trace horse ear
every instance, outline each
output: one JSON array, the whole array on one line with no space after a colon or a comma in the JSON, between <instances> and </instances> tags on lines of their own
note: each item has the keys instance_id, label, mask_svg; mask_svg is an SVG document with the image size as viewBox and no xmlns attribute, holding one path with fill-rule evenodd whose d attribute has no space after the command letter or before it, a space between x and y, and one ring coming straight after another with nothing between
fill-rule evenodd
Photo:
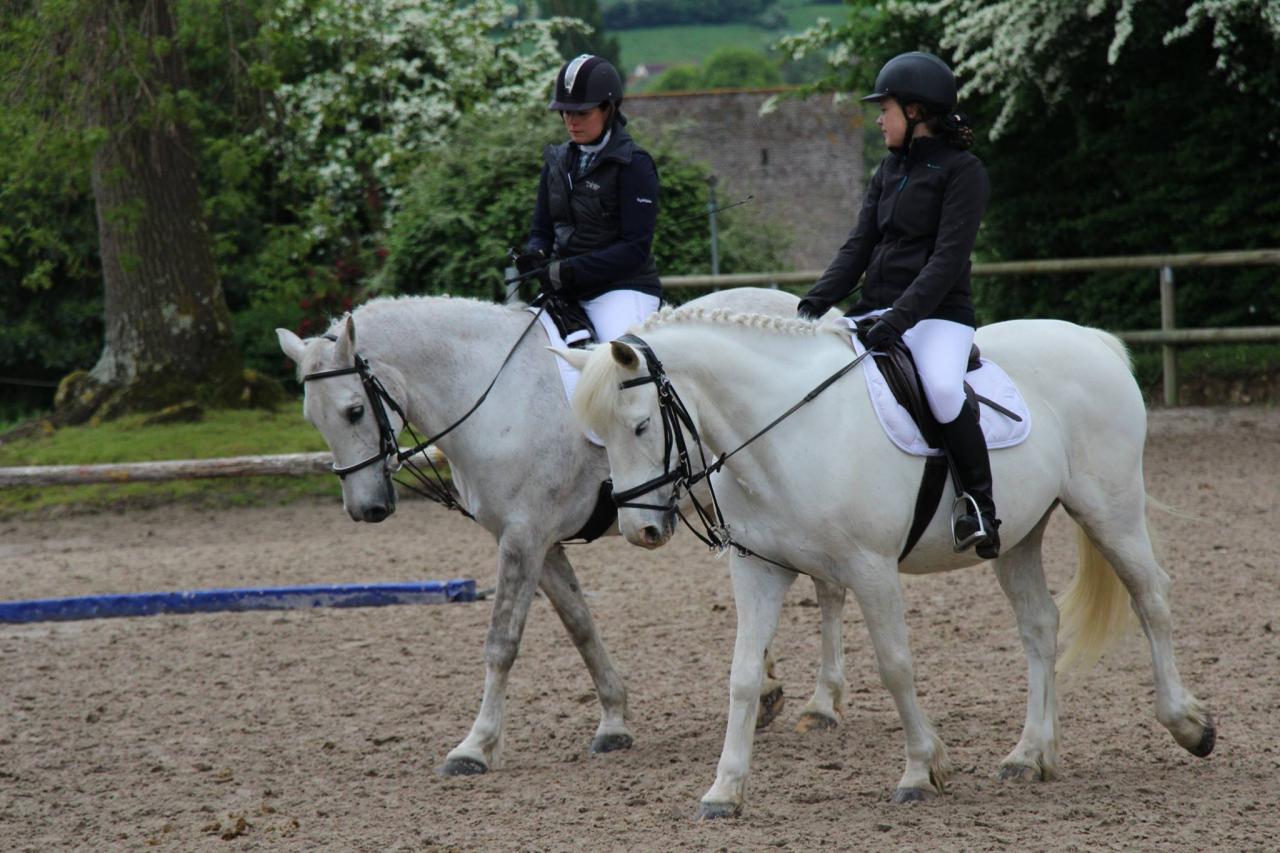
<instances>
[{"instance_id":1,"label":"horse ear","mask_svg":"<svg viewBox=\"0 0 1280 853\"><path fill-rule=\"evenodd\" d=\"M338 333L334 351L336 364L345 365L354 362L355 340L355 329L353 317L348 313L344 318L341 328Z\"/></svg>"},{"instance_id":2,"label":"horse ear","mask_svg":"<svg viewBox=\"0 0 1280 853\"><path fill-rule=\"evenodd\" d=\"M582 349L574 349L563 347L559 347L549 346L548 349L567 363L572 367L580 371L584 370L590 356L590 352Z\"/></svg>"},{"instance_id":3,"label":"horse ear","mask_svg":"<svg viewBox=\"0 0 1280 853\"><path fill-rule=\"evenodd\" d=\"M276 328L276 332L279 344L284 354L296 364L300 365L305 348L304 342L292 331L282 328Z\"/></svg>"},{"instance_id":4,"label":"horse ear","mask_svg":"<svg viewBox=\"0 0 1280 853\"><path fill-rule=\"evenodd\" d=\"M639 359L635 351L630 345L615 340L610 342L611 353L615 361L621 366L628 369L634 369L638 367L639 363Z\"/></svg>"}]
</instances>

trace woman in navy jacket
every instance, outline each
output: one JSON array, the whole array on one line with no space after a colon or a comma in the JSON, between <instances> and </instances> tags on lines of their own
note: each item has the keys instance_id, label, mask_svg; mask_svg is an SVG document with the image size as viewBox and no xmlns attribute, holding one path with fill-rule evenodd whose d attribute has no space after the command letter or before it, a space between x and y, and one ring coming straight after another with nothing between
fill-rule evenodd
<instances>
[{"instance_id":1,"label":"woman in navy jacket","mask_svg":"<svg viewBox=\"0 0 1280 853\"><path fill-rule=\"evenodd\" d=\"M963 383L976 324L970 286L970 255L989 196L988 175L980 160L968 151L974 134L956 114L956 81L950 68L936 56L918 51L896 56L879 71L874 92L862 99L880 103L881 114L877 121L889 151L872 178L854 228L819 281L800 302L799 315L815 319L852 292L865 274L860 297L848 316L876 319L864 338L872 349L900 340L913 354L931 411L942 427L943 438L969 498L966 512L956 521L957 550L975 546L979 556L990 559L999 554L998 521L994 504L988 451L974 410L965 403Z\"/></svg>"},{"instance_id":2,"label":"woman in navy jacket","mask_svg":"<svg viewBox=\"0 0 1280 853\"><path fill-rule=\"evenodd\" d=\"M609 62L597 56L582 55L565 64L556 77L554 97L547 107L560 113L569 136L567 142L546 147L527 251L515 260L521 273L540 268L538 278L544 290L580 304L591 321L598 341L612 340L659 308L661 286L651 247L658 212L659 180L652 156L636 145L625 129L626 119L620 110L624 90L618 72Z\"/></svg>"}]
</instances>

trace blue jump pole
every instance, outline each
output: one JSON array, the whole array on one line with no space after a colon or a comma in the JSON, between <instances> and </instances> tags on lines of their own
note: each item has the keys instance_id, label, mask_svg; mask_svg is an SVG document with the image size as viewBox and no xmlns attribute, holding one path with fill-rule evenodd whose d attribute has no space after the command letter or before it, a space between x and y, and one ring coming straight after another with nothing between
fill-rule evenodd
<instances>
[{"instance_id":1,"label":"blue jump pole","mask_svg":"<svg viewBox=\"0 0 1280 853\"><path fill-rule=\"evenodd\" d=\"M369 607L408 604L439 604L476 601L475 580L455 579L450 581L409 582L360 585L318 585L266 588L220 589L101 595L66 598L0 602L0 623L26 623L48 621L66 621L165 614L182 614L233 611L301 609L320 607Z\"/></svg>"}]
</instances>

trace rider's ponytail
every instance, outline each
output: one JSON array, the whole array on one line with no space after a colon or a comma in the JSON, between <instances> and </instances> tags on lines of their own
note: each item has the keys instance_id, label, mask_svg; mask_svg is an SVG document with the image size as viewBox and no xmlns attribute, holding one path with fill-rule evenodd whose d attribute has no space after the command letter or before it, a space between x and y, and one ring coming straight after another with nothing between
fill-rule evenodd
<instances>
[{"instance_id":1,"label":"rider's ponytail","mask_svg":"<svg viewBox=\"0 0 1280 853\"><path fill-rule=\"evenodd\" d=\"M966 117L959 113L943 113L932 117L929 121L931 131L937 136L941 137L948 146L962 150L968 150L975 143L975 135L973 130L969 125Z\"/></svg>"}]
</instances>

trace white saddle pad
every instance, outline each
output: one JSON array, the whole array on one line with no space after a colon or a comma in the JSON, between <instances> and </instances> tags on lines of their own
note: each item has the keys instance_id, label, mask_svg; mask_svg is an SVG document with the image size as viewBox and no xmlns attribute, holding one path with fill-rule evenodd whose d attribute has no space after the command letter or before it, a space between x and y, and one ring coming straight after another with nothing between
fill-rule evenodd
<instances>
[{"instance_id":1,"label":"white saddle pad","mask_svg":"<svg viewBox=\"0 0 1280 853\"><path fill-rule=\"evenodd\" d=\"M979 369L967 373L966 380L977 395L991 400L1019 416L1022 421L1017 421L980 402L980 422L989 450L1013 447L1025 441L1030 432L1031 420L1025 401L1013 382L999 366L982 357ZM897 400L880 371L874 358L868 358L861 364L873 407L881 424L894 444L907 453L922 456L941 456L941 450L929 447L911 416ZM859 355L865 350L855 334L849 337L855 353Z\"/></svg>"},{"instance_id":2,"label":"white saddle pad","mask_svg":"<svg viewBox=\"0 0 1280 853\"><path fill-rule=\"evenodd\" d=\"M580 372L557 355L556 360L566 395L567 400L571 400ZM555 323L547 313L543 312L538 318L547 335L552 346L561 347L566 347L564 339ZM598 446L604 447L603 441L591 430L583 430L584 434L589 441ZM537 308L527 308L530 312L537 313Z\"/></svg>"}]
</instances>

